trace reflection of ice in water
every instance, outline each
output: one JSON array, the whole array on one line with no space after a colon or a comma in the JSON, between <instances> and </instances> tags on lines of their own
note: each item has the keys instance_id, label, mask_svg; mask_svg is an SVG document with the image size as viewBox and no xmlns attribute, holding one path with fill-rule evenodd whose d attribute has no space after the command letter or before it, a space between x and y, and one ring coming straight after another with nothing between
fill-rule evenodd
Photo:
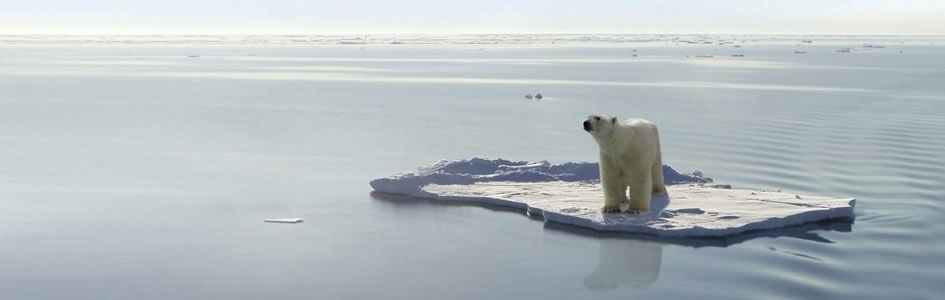
<instances>
[{"instance_id":1,"label":"reflection of ice in water","mask_svg":"<svg viewBox=\"0 0 945 300\"><path fill-rule=\"evenodd\" d=\"M606 289L615 288L624 284L634 287L646 287L656 282L661 268L662 250L663 244L645 241L624 239L606 239L601 241L601 245L598 268L584 279L585 286L591 289Z\"/></svg>"}]
</instances>

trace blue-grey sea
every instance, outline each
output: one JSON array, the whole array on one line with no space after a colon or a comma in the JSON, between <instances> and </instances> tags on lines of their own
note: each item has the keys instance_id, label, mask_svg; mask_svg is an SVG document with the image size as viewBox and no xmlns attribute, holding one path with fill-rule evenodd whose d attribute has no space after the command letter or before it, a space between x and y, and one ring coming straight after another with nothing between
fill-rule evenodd
<instances>
[{"instance_id":1,"label":"blue-grey sea","mask_svg":"<svg viewBox=\"0 0 945 300\"><path fill-rule=\"evenodd\" d=\"M807 43L800 37L771 37L704 44L667 39L635 43L433 44L315 44L0 42L0 299L870 299L940 299L945 291L945 104L945 37L818 37ZM580 124L592 112L649 119L660 127L664 162L683 172L700 171L722 185L856 198L856 221L831 221L715 239L660 239L637 235L601 234L529 219L522 212L478 206L445 205L372 193L368 181L446 159L481 157L561 163L597 160L597 146ZM303 224L270 224L262 219L301 216ZM542 100L523 98L540 92Z\"/></svg>"}]
</instances>

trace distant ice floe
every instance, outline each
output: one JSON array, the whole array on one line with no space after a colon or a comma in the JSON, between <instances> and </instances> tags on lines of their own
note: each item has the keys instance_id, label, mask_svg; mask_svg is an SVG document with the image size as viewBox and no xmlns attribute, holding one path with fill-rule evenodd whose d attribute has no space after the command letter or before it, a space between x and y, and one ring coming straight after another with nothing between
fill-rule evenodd
<instances>
[{"instance_id":1,"label":"distant ice floe","mask_svg":"<svg viewBox=\"0 0 945 300\"><path fill-rule=\"evenodd\" d=\"M531 216L540 217L549 222L572 225L598 231L642 233L665 237L712 237L732 235L754 230L771 229L829 219L853 219L855 199L799 195L794 193L735 189L722 185L711 185L712 179L704 176L698 171L690 174L680 173L669 166L662 166L670 196L653 196L650 213L638 215L601 213L603 198L599 182L599 172L597 163L576 163L552 164L546 161L534 162L474 158L467 160L444 160L429 166L419 168L416 172L377 179L369 182L375 191L454 203L476 203L521 209Z\"/></svg>"}]
</instances>

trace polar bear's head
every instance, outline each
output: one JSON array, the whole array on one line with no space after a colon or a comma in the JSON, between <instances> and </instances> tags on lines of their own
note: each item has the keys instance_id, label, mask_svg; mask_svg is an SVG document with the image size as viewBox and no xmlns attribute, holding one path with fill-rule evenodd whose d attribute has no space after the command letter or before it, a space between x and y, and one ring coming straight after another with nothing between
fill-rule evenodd
<instances>
[{"instance_id":1,"label":"polar bear's head","mask_svg":"<svg viewBox=\"0 0 945 300\"><path fill-rule=\"evenodd\" d=\"M583 123L583 127L585 131L586 131L596 138L606 136L610 134L617 123L617 118L613 117L603 114L594 114L589 116Z\"/></svg>"}]
</instances>

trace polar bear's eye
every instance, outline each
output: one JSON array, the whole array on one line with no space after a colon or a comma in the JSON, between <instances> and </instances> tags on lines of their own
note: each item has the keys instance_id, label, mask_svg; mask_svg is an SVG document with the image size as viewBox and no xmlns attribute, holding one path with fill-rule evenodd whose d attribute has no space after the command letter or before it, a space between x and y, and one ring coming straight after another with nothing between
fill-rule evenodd
<instances>
[{"instance_id":1,"label":"polar bear's eye","mask_svg":"<svg viewBox=\"0 0 945 300\"><path fill-rule=\"evenodd\" d=\"M600 117L594 117L595 121L600 121Z\"/></svg>"}]
</instances>

